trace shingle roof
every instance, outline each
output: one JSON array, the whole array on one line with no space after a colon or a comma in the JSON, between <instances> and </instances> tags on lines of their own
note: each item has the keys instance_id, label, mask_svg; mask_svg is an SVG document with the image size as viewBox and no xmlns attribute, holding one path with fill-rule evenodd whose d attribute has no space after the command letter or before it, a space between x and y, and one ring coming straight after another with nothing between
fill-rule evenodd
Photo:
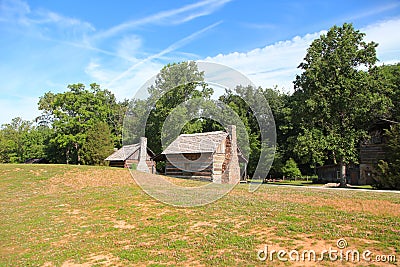
<instances>
[{"instance_id":1,"label":"shingle roof","mask_svg":"<svg viewBox=\"0 0 400 267\"><path fill-rule=\"evenodd\" d=\"M218 146L228 135L228 133L221 131L217 131L213 132L202 133L188 134L182 134L169 145L161 154L170 154L191 153L198 153L215 152Z\"/></svg>"},{"instance_id":2,"label":"shingle roof","mask_svg":"<svg viewBox=\"0 0 400 267\"><path fill-rule=\"evenodd\" d=\"M138 143L139 144L127 145L126 145L121 148L105 159L107 161L124 161L130 156L137 150L140 148L140 144Z\"/></svg>"}]
</instances>

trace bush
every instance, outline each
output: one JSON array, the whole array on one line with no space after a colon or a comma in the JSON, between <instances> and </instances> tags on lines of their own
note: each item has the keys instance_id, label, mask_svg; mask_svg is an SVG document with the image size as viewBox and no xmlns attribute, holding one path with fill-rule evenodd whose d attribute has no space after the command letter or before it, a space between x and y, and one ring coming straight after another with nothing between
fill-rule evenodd
<instances>
[{"instance_id":1,"label":"bush","mask_svg":"<svg viewBox=\"0 0 400 267\"><path fill-rule=\"evenodd\" d=\"M385 147L385 160L380 160L377 167L378 171L375 178L375 182L374 187L380 189L400 189L400 129L399 125L393 125L390 131L386 131L386 135L388 139L387 143Z\"/></svg>"},{"instance_id":2,"label":"bush","mask_svg":"<svg viewBox=\"0 0 400 267\"><path fill-rule=\"evenodd\" d=\"M283 175L290 178L300 177L301 176L301 172L297 165L297 163L291 158L288 160L287 160L285 164L282 168L282 170L281 170Z\"/></svg>"}]
</instances>

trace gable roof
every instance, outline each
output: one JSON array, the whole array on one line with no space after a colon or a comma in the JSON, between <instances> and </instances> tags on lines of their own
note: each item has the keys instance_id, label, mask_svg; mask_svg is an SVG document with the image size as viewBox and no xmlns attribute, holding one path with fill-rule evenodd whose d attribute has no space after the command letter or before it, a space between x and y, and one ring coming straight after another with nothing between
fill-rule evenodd
<instances>
[{"instance_id":1,"label":"gable roof","mask_svg":"<svg viewBox=\"0 0 400 267\"><path fill-rule=\"evenodd\" d=\"M230 135L226 132L220 131L215 131L213 132L200 133L190 134L182 134L175 139L162 153L155 156L152 159L156 161L161 161L166 159L166 155L169 154L197 153L214 153L222 141ZM239 147L237 147L239 160L242 162L248 162L246 158L243 155Z\"/></svg>"},{"instance_id":2,"label":"gable roof","mask_svg":"<svg viewBox=\"0 0 400 267\"><path fill-rule=\"evenodd\" d=\"M228 133L221 131L212 132L189 134L182 134L169 145L161 154L170 154L191 153L200 153L215 152L220 143L228 136Z\"/></svg>"},{"instance_id":3,"label":"gable roof","mask_svg":"<svg viewBox=\"0 0 400 267\"><path fill-rule=\"evenodd\" d=\"M140 144L138 143L139 144L126 145L121 148L105 159L107 161L124 161L128 158L140 148Z\"/></svg>"}]
</instances>

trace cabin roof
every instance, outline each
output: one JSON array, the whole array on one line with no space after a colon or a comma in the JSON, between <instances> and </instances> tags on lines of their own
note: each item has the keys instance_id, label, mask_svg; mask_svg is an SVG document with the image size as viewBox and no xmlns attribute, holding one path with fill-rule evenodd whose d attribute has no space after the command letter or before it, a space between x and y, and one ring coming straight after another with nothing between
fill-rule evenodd
<instances>
[{"instance_id":1,"label":"cabin roof","mask_svg":"<svg viewBox=\"0 0 400 267\"><path fill-rule=\"evenodd\" d=\"M140 148L140 144L138 143L139 144L126 145L121 148L115 152L105 159L107 161L124 161L128 158Z\"/></svg>"},{"instance_id":2,"label":"cabin roof","mask_svg":"<svg viewBox=\"0 0 400 267\"><path fill-rule=\"evenodd\" d=\"M169 145L161 154L170 154L193 153L211 153L215 152L220 143L228 136L228 133L221 131L212 132L189 134L182 134Z\"/></svg>"}]
</instances>

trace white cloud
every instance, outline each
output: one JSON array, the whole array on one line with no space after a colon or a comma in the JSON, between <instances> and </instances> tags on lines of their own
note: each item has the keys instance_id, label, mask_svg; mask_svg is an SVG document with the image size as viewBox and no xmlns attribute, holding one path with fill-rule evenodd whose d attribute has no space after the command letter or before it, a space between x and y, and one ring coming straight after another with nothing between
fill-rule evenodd
<instances>
[{"instance_id":1,"label":"white cloud","mask_svg":"<svg viewBox=\"0 0 400 267\"><path fill-rule=\"evenodd\" d=\"M91 60L91 62L87 65L85 69L85 73L87 74L99 83L102 84L111 79L116 75L116 71L106 70L101 66L100 62L99 64L96 60Z\"/></svg>"},{"instance_id":2,"label":"white cloud","mask_svg":"<svg viewBox=\"0 0 400 267\"><path fill-rule=\"evenodd\" d=\"M137 55L142 45L142 40L139 36L135 35L129 35L131 36L126 36L122 38L119 42L117 46L117 53L119 57L128 59L132 61L137 61Z\"/></svg>"},{"instance_id":3,"label":"white cloud","mask_svg":"<svg viewBox=\"0 0 400 267\"><path fill-rule=\"evenodd\" d=\"M164 65L160 63L150 61L140 67L133 72L129 76L115 82L111 89L119 99L127 98L129 99L133 98L137 91L150 79L154 76L158 74L161 69Z\"/></svg>"},{"instance_id":4,"label":"white cloud","mask_svg":"<svg viewBox=\"0 0 400 267\"><path fill-rule=\"evenodd\" d=\"M374 41L378 43L377 52L377 56L381 63L387 63L385 64L395 63L400 61L400 35L396 33L400 30L400 18L386 21L382 21L368 26L360 30L366 33L365 39L368 41Z\"/></svg>"},{"instance_id":5,"label":"white cloud","mask_svg":"<svg viewBox=\"0 0 400 267\"><path fill-rule=\"evenodd\" d=\"M138 89L149 79L158 73L163 66L161 63L154 62L150 61L138 68L131 72L130 75L115 81L112 86L108 84L112 79L120 74L124 69L125 65L122 66L116 61L109 64L106 63L102 64L95 60L92 60L85 69L86 73L104 87L110 89L115 94L118 99L132 98Z\"/></svg>"},{"instance_id":6,"label":"white cloud","mask_svg":"<svg viewBox=\"0 0 400 267\"><path fill-rule=\"evenodd\" d=\"M263 48L257 48L245 53L234 52L226 55L220 54L214 57L207 57L205 61L213 62L223 64L236 69L249 77L255 85L265 87L271 88L276 85L285 91L292 91L293 89L292 81L293 81L296 73L298 73L297 67L305 55L308 47L314 39L320 36L324 31L318 33L308 34L302 37L297 36L290 40L278 42L272 45L269 45Z\"/></svg>"},{"instance_id":7,"label":"white cloud","mask_svg":"<svg viewBox=\"0 0 400 267\"><path fill-rule=\"evenodd\" d=\"M295 76L301 72L297 67L302 61L306 53L307 49L314 39L319 37L323 33L327 31L321 31L321 32L309 34L301 37L297 36L290 40L280 42L261 48L257 48L245 53L234 52L227 54L220 54L216 56L206 58L205 61L213 62L223 64L236 69L246 75L258 86L271 88L277 85L278 89L282 89L287 92L291 92L294 90L293 83ZM383 63L392 64L400 61L400 35L396 34L400 26L400 18L372 24L360 31L366 33L366 40L372 40L379 43L377 50L378 57Z\"/></svg>"}]
</instances>

